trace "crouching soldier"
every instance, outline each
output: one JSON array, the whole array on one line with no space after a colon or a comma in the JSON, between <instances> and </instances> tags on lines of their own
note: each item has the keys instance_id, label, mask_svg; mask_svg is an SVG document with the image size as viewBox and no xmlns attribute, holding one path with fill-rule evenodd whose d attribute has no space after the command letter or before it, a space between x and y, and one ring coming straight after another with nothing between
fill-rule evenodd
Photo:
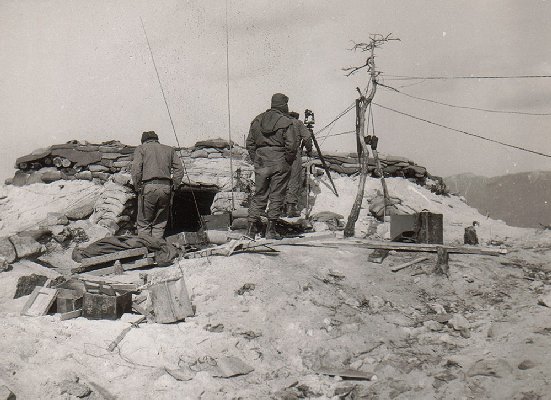
<instances>
[{"instance_id":1,"label":"crouching soldier","mask_svg":"<svg viewBox=\"0 0 551 400\"><path fill-rule=\"evenodd\" d=\"M142 134L141 142L142 144L135 149L131 172L133 182L138 195L138 210L136 224L138 235L147 235L158 238L163 238L168 219L172 187L179 186L184 175L184 171L182 163L173 147L161 144L155 131L149 131Z\"/></svg>"},{"instance_id":2,"label":"crouching soldier","mask_svg":"<svg viewBox=\"0 0 551 400\"><path fill-rule=\"evenodd\" d=\"M281 93L277 93L272 96L270 109L259 115L252 121L246 142L246 146L255 168L255 192L249 208L248 225L248 236L253 238L259 229L260 217L264 215L269 201L269 207L267 211L268 222L266 233L266 239L281 239L275 228L275 223L281 215L290 174L292 164L296 157L298 144L296 131L291 118L287 115L288 111L288 97Z\"/></svg>"},{"instance_id":3,"label":"crouching soldier","mask_svg":"<svg viewBox=\"0 0 551 400\"><path fill-rule=\"evenodd\" d=\"M298 145L296 157L292 165L289 181L286 194L286 213L288 217L296 217L300 216L300 211L297 207L300 197L304 188L304 169L302 165L302 149L305 148L307 156L311 156L312 152L312 138L311 133L302 121L299 120L299 114L295 112L288 112L291 118L298 136Z\"/></svg>"}]
</instances>

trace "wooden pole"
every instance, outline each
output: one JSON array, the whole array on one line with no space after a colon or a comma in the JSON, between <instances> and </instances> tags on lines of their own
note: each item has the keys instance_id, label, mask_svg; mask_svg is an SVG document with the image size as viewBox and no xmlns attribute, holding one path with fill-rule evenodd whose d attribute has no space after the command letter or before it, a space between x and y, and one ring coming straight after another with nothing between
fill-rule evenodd
<instances>
[{"instance_id":1,"label":"wooden pole","mask_svg":"<svg viewBox=\"0 0 551 400\"><path fill-rule=\"evenodd\" d=\"M372 85L369 95L366 97L362 95L357 101L357 119L356 133L358 141L361 147L360 168L360 177L357 194L345 227L344 232L344 237L352 237L355 233L355 224L358 219L364 194L366 180L368 173L368 164L369 150L365 141L365 116L367 109L373 98L376 92L377 86L374 58L374 50L375 46L373 42L371 49L370 68L371 74L371 81Z\"/></svg>"}]
</instances>

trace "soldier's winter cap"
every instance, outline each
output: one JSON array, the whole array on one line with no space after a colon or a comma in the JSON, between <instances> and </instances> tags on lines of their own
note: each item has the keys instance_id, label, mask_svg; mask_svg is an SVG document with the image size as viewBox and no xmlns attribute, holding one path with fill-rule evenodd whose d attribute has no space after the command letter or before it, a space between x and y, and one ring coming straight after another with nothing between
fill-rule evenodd
<instances>
[{"instance_id":1,"label":"soldier's winter cap","mask_svg":"<svg viewBox=\"0 0 551 400\"><path fill-rule=\"evenodd\" d=\"M159 139L157 134L153 131L147 131L142 133L141 142L142 143L143 143L148 140L157 140Z\"/></svg>"},{"instance_id":2,"label":"soldier's winter cap","mask_svg":"<svg viewBox=\"0 0 551 400\"><path fill-rule=\"evenodd\" d=\"M288 112L288 103L287 105L289 98L284 94L280 93L276 93L272 96L271 101L271 107L272 109L276 109L286 113Z\"/></svg>"}]
</instances>

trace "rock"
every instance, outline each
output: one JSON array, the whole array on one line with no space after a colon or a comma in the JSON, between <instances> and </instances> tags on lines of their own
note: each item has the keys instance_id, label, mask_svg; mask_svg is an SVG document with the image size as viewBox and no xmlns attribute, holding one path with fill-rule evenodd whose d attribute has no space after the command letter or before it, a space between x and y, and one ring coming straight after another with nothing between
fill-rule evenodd
<instances>
[{"instance_id":1,"label":"rock","mask_svg":"<svg viewBox=\"0 0 551 400\"><path fill-rule=\"evenodd\" d=\"M209 153L208 156L209 159L218 158L223 158L223 155L221 153L215 152L216 153L212 152L214 153Z\"/></svg>"},{"instance_id":2,"label":"rock","mask_svg":"<svg viewBox=\"0 0 551 400\"><path fill-rule=\"evenodd\" d=\"M518 369L523 370L527 370L535 367L536 365L533 361L526 359L528 360L523 360L522 362L517 365Z\"/></svg>"},{"instance_id":3,"label":"rock","mask_svg":"<svg viewBox=\"0 0 551 400\"><path fill-rule=\"evenodd\" d=\"M4 257L0 256L0 272L6 272L10 270L11 269L11 265Z\"/></svg>"},{"instance_id":4,"label":"rock","mask_svg":"<svg viewBox=\"0 0 551 400\"><path fill-rule=\"evenodd\" d=\"M19 170L17 171L16 171L11 184L15 186L20 187L26 185L27 180L29 176L29 174Z\"/></svg>"},{"instance_id":5,"label":"rock","mask_svg":"<svg viewBox=\"0 0 551 400\"><path fill-rule=\"evenodd\" d=\"M512 370L510 366L505 359L483 359L477 361L467 370L466 375L467 377L482 376L486 376L500 378L504 377L511 374Z\"/></svg>"},{"instance_id":6,"label":"rock","mask_svg":"<svg viewBox=\"0 0 551 400\"><path fill-rule=\"evenodd\" d=\"M0 238L0 256L4 258L8 263L12 263L16 260L17 256L15 249L15 248L12 243L8 238Z\"/></svg>"},{"instance_id":7,"label":"rock","mask_svg":"<svg viewBox=\"0 0 551 400\"><path fill-rule=\"evenodd\" d=\"M538 302L538 304L543 306L550 307L551 309L551 292L550 292L545 295L539 297Z\"/></svg>"},{"instance_id":8,"label":"rock","mask_svg":"<svg viewBox=\"0 0 551 400\"><path fill-rule=\"evenodd\" d=\"M127 173L117 173L112 175L112 179L115 184L122 185L130 185L131 183L131 175Z\"/></svg>"},{"instance_id":9,"label":"rock","mask_svg":"<svg viewBox=\"0 0 551 400\"><path fill-rule=\"evenodd\" d=\"M45 228L57 225L68 225L69 221L67 217L64 215L60 213L56 213L50 212L51 213L47 213L47 216L45 220L41 221L40 225L38 225L42 228Z\"/></svg>"},{"instance_id":10,"label":"rock","mask_svg":"<svg viewBox=\"0 0 551 400\"><path fill-rule=\"evenodd\" d=\"M31 256L39 255L43 249L41 244L31 237L25 236L14 235L9 238L15 249L18 258L23 258Z\"/></svg>"},{"instance_id":11,"label":"rock","mask_svg":"<svg viewBox=\"0 0 551 400\"><path fill-rule=\"evenodd\" d=\"M368 300L368 305L370 310L374 313L378 313L384 307L385 303L384 299L378 296L371 296Z\"/></svg>"},{"instance_id":12,"label":"rock","mask_svg":"<svg viewBox=\"0 0 551 400\"><path fill-rule=\"evenodd\" d=\"M16 396L15 395L7 386L1 385L0 386L0 400L16 400Z\"/></svg>"},{"instance_id":13,"label":"rock","mask_svg":"<svg viewBox=\"0 0 551 400\"><path fill-rule=\"evenodd\" d=\"M84 204L75 208L73 208L68 211L67 211L65 215L67 219L72 221L79 220L87 219L93 212L94 211L94 207L93 203L89 202L89 203Z\"/></svg>"},{"instance_id":14,"label":"rock","mask_svg":"<svg viewBox=\"0 0 551 400\"><path fill-rule=\"evenodd\" d=\"M92 177L103 181L107 181L110 178L111 174L107 172L92 172Z\"/></svg>"},{"instance_id":15,"label":"rock","mask_svg":"<svg viewBox=\"0 0 551 400\"><path fill-rule=\"evenodd\" d=\"M62 381L59 386L60 394L67 394L81 398L85 397L90 395L91 389L86 385L81 383L75 382L68 380Z\"/></svg>"},{"instance_id":16,"label":"rock","mask_svg":"<svg viewBox=\"0 0 551 400\"><path fill-rule=\"evenodd\" d=\"M431 320L429 321L425 321L423 325L427 328L432 331L440 331L443 329L443 325L436 321Z\"/></svg>"},{"instance_id":17,"label":"rock","mask_svg":"<svg viewBox=\"0 0 551 400\"><path fill-rule=\"evenodd\" d=\"M196 150L191 153L191 158L208 158L209 154L207 151L203 150Z\"/></svg>"},{"instance_id":18,"label":"rock","mask_svg":"<svg viewBox=\"0 0 551 400\"><path fill-rule=\"evenodd\" d=\"M58 180L63 179L63 175L61 171L55 170L50 170L42 173L41 180L45 183L49 183L54 182Z\"/></svg>"},{"instance_id":19,"label":"rock","mask_svg":"<svg viewBox=\"0 0 551 400\"><path fill-rule=\"evenodd\" d=\"M30 274L32 275L22 276L18 279L15 295L14 293L14 299L31 294L35 287L39 286L43 286L48 279L46 276L37 274Z\"/></svg>"},{"instance_id":20,"label":"rock","mask_svg":"<svg viewBox=\"0 0 551 400\"><path fill-rule=\"evenodd\" d=\"M470 337L470 325L466 318L459 314L455 314L448 322L448 325L451 327L455 330L460 332L462 336L467 338Z\"/></svg>"},{"instance_id":21,"label":"rock","mask_svg":"<svg viewBox=\"0 0 551 400\"><path fill-rule=\"evenodd\" d=\"M93 179L92 174L90 171L80 171L82 172L77 172L74 176L76 179L85 180L91 181Z\"/></svg>"},{"instance_id":22,"label":"rock","mask_svg":"<svg viewBox=\"0 0 551 400\"><path fill-rule=\"evenodd\" d=\"M88 165L88 170L93 173L96 172L108 172L111 170L107 167L102 165L95 164L92 164Z\"/></svg>"}]
</instances>

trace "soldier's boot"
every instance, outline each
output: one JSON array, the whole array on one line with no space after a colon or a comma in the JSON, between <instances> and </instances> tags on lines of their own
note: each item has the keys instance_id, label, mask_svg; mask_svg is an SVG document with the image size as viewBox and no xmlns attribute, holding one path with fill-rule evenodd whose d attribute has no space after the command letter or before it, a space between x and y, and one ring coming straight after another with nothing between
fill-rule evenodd
<instances>
[{"instance_id":1,"label":"soldier's boot","mask_svg":"<svg viewBox=\"0 0 551 400\"><path fill-rule=\"evenodd\" d=\"M268 220L268 222L266 232L266 239L271 239L280 240L282 239L281 235L277 232L275 228L275 224L276 220Z\"/></svg>"},{"instance_id":2,"label":"soldier's boot","mask_svg":"<svg viewBox=\"0 0 551 400\"><path fill-rule=\"evenodd\" d=\"M257 232L258 234L258 221L249 221L248 224L247 233L246 231L246 236L252 239L254 239L256 235Z\"/></svg>"},{"instance_id":3,"label":"soldier's boot","mask_svg":"<svg viewBox=\"0 0 551 400\"><path fill-rule=\"evenodd\" d=\"M297 209L297 205L295 204L288 204L287 211L287 216L292 218L295 217L299 217L301 214L299 210Z\"/></svg>"}]
</instances>

